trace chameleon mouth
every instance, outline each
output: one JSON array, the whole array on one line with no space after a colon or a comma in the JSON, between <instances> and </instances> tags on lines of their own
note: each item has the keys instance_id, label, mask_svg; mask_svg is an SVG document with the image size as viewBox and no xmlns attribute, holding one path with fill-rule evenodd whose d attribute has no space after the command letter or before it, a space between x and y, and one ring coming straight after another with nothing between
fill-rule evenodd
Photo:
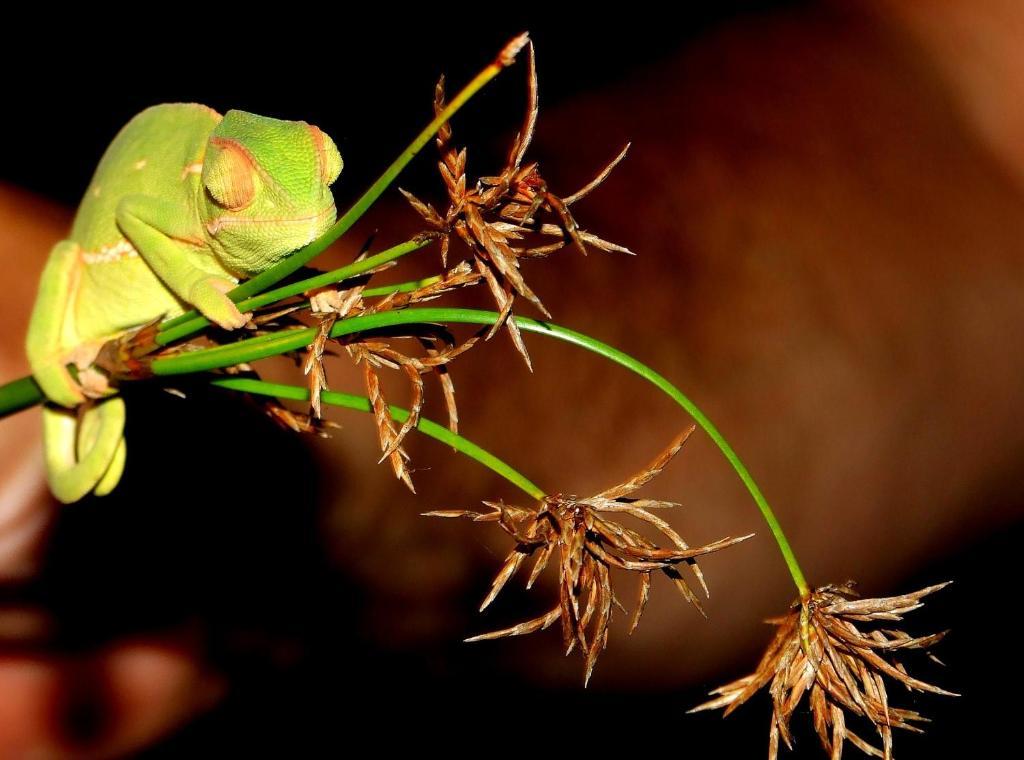
<instances>
[{"instance_id":1,"label":"chameleon mouth","mask_svg":"<svg viewBox=\"0 0 1024 760\"><path fill-rule=\"evenodd\" d=\"M332 202L325 208L314 214L298 217L263 217L259 218L245 217L220 216L209 221L206 226L209 233L214 236L227 227L241 227L274 224L272 225L286 225L311 224L313 231L310 243L330 222L324 223L329 219L332 223L336 213L336 205Z\"/></svg>"},{"instance_id":2,"label":"chameleon mouth","mask_svg":"<svg viewBox=\"0 0 1024 760\"><path fill-rule=\"evenodd\" d=\"M305 243L306 246L311 243L327 230L328 227L335 221L336 215L336 208L334 202L313 217L310 229L309 236Z\"/></svg>"}]
</instances>

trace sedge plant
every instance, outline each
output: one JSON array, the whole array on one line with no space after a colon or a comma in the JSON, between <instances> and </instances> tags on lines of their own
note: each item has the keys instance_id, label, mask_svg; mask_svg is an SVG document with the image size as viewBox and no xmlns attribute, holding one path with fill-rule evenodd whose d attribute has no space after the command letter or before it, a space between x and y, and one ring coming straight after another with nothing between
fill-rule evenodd
<instances>
[{"instance_id":1,"label":"sedge plant","mask_svg":"<svg viewBox=\"0 0 1024 760\"><path fill-rule=\"evenodd\" d=\"M712 440L745 486L767 526L798 594L791 611L776 621L777 633L755 673L717 689L698 710L723 708L728 713L768 685L773 703L769 735L769 757L791 741L790 718L805 695L825 752L838 758L846 741L870 755L891 758L894 729L920 730L921 714L890 704L886 681L896 681L911 690L952 694L912 677L897 658L907 650L931 648L944 634L913 637L892 626L942 585L884 599L858 599L850 585L811 587L774 511L737 453L701 409L667 378L625 351L556 323L523 275L521 261L540 259L567 248L630 254L629 250L580 227L570 208L599 187L626 154L627 145L592 181L573 194L561 196L550 190L537 163L526 160L538 113L537 80L533 44L521 34L449 102L442 79L434 93L434 118L325 235L229 293L242 311L253 313L253 337L228 341L195 311L129 332L105 345L96 364L114 383L154 381L181 375L203 376L215 387L265 400L267 411L298 431L324 431L324 406L361 411L374 416L382 455L402 483L414 488L403 440L413 431L432 437L501 475L525 494L525 506L486 501L487 510L444 510L426 514L497 524L515 543L480 608L487 607L529 558L528 589L548 566L558 569L558 601L548 613L508 628L471 637L472 641L528 634L559 623L566 652L579 651L584 660L584 682L590 679L619 602L612 588L611 569L630 571L638 580L638 594L628 627L633 632L648 601L653 573L668 575L684 598L700 610L697 588L708 593L697 559L751 538L743 535L692 548L658 512L673 503L635 496L675 457L694 428L686 428L650 465L630 479L586 498L545 491L504 460L460 436L450 365L480 341L505 330L525 363L530 364L524 333L561 341L598 355L643 378L674 401L689 420ZM334 270L284 282L345 234L393 183L406 165L434 138L449 206L443 212L402 190L426 226L425 232ZM524 122L499 173L472 181L466 176L466 150L455 147L450 121L457 111L526 48L528 103ZM398 265L403 257L439 246L442 271L425 279L371 287L373 276ZM365 387L359 395L329 389L324 364L328 347L339 348L363 369ZM44 401L31 376L0 385L0 417ZM262 381L250 364L277 355L291 355L303 369L302 385ZM422 304L482 285L496 304L494 310ZM447 425L423 417L425 376L436 378L445 394ZM389 403L379 378L386 369L403 374L411 394L407 409ZM526 301L545 318L533 319L513 312L517 302ZM477 330L460 343L451 328L471 324ZM877 739L865 738L849 724L858 721L872 729ZM467 255L449 268L456 246ZM282 402L308 405L301 413Z\"/></svg>"}]
</instances>

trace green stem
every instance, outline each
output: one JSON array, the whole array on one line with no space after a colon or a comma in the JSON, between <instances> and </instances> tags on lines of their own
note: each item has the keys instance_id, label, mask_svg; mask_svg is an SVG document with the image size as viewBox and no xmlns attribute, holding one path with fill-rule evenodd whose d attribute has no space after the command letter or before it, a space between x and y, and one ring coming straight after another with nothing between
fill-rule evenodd
<instances>
[{"instance_id":1,"label":"green stem","mask_svg":"<svg viewBox=\"0 0 1024 760\"><path fill-rule=\"evenodd\" d=\"M681 406L709 436L736 472L757 505L775 540L801 597L809 597L810 589L790 544L775 514L745 465L727 441L700 408L661 374L627 354L593 338L564 327L522 317L514 317L521 330L545 335L579 346L619 364L649 381ZM212 370L271 356L307 346L315 336L315 328L303 328L245 340L232 344L155 360L151 367L155 375L173 375ZM330 335L336 337L399 325L439 323L493 324L498 317L496 312L470 309L433 307L417 308L354 317L337 322ZM26 400L32 389L24 385L31 380L27 378L0 387L0 414L10 413L31 404Z\"/></svg>"},{"instance_id":2,"label":"green stem","mask_svg":"<svg viewBox=\"0 0 1024 760\"><path fill-rule=\"evenodd\" d=\"M515 56L525 43L526 35L521 35L508 44L494 61L484 69L452 99L442 111L429 123L354 204L317 240L298 250L271 268L242 283L227 295L236 302L240 302L269 288L305 265L348 231L376 201L409 163L446 122L450 120L466 102L514 60ZM199 316L193 309L176 319L180 323L190 321Z\"/></svg>"},{"instance_id":3,"label":"green stem","mask_svg":"<svg viewBox=\"0 0 1024 760\"><path fill-rule=\"evenodd\" d=\"M43 393L32 377L28 376L10 382L0 386L0 418L10 415L39 403L43 400Z\"/></svg>"},{"instance_id":4,"label":"green stem","mask_svg":"<svg viewBox=\"0 0 1024 760\"><path fill-rule=\"evenodd\" d=\"M432 237L417 237L362 260L354 262L340 268L281 287L241 301L238 305L241 312L249 311L269 305L313 289L335 284L361 274L420 249L432 242ZM166 321L162 324L156 342L160 345L167 345L197 332L208 326L210 322L202 316L189 316L185 314Z\"/></svg>"},{"instance_id":5,"label":"green stem","mask_svg":"<svg viewBox=\"0 0 1024 760\"><path fill-rule=\"evenodd\" d=\"M541 500L545 498L545 492L519 472L502 460L471 441L430 420L421 417L415 427L418 431L452 447L487 467L521 489L534 499ZM296 401L309 401L309 391L305 388L244 378L214 379L211 384L226 389ZM322 391L321 402L331 405L366 412L373 412L368 398L351 394L333 391ZM403 408L391 405L389 409L395 420L403 424L408 418L409 412Z\"/></svg>"},{"instance_id":6,"label":"green stem","mask_svg":"<svg viewBox=\"0 0 1024 760\"><path fill-rule=\"evenodd\" d=\"M393 293L405 293L415 291L441 281L441 277L436 275L421 279L403 282L390 285L385 285L374 288L367 288L362 291L362 297L377 297L390 295Z\"/></svg>"},{"instance_id":7,"label":"green stem","mask_svg":"<svg viewBox=\"0 0 1024 760\"><path fill-rule=\"evenodd\" d=\"M516 317L520 329L550 336L584 348L616 363L644 378L672 399L690 415L716 445L735 471L753 499L775 540L802 600L810 597L810 589L801 567L777 517L750 472L727 440L702 410L678 388L657 371L626 353L581 333L557 325Z\"/></svg>"},{"instance_id":8,"label":"green stem","mask_svg":"<svg viewBox=\"0 0 1024 760\"><path fill-rule=\"evenodd\" d=\"M634 372L653 384L682 407L709 436L736 472L757 505L777 544L801 597L806 598L811 591L790 544L775 514L747 468L728 442L699 407L661 374L627 354L593 338L560 326L516 316L516 324L524 331L542 334L574 344L606 358ZM155 360L151 367L155 375L171 375L213 370L304 348L315 338L316 328L304 328L250 339L232 344ZM336 337L393 326L428 323L444 323L493 324L498 317L496 312L470 309L434 307L417 308L359 316L339 321L331 331L331 336Z\"/></svg>"},{"instance_id":9,"label":"green stem","mask_svg":"<svg viewBox=\"0 0 1024 760\"><path fill-rule=\"evenodd\" d=\"M0 386L0 419L42 402L44 397L43 393L32 377L28 376L10 382ZM362 293L364 297L379 297L397 293L410 292L432 284L440 280L439 276L432 276L426 278L365 289Z\"/></svg>"}]
</instances>

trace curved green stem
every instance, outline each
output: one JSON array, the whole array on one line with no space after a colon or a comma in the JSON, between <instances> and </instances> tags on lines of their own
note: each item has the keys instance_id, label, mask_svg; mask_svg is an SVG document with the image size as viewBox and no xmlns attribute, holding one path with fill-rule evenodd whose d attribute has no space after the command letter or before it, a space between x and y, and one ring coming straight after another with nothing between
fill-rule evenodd
<instances>
[{"instance_id":1,"label":"curved green stem","mask_svg":"<svg viewBox=\"0 0 1024 760\"><path fill-rule=\"evenodd\" d=\"M564 327L523 317L515 317L517 325L524 331L547 335L581 347L606 358L632 371L652 383L684 409L709 436L733 468L749 492L773 535L801 597L806 598L811 591L790 544L774 512L745 465L725 438L700 408L665 377L631 356L600 341ZM213 370L304 348L315 338L316 328L303 328L251 339L232 344L155 360L151 367L155 375L170 375ZM339 321L331 331L331 336L336 337L393 326L428 323L464 323L485 325L493 324L498 317L496 312L471 309L434 307L409 309L354 317Z\"/></svg>"},{"instance_id":2,"label":"curved green stem","mask_svg":"<svg viewBox=\"0 0 1024 760\"><path fill-rule=\"evenodd\" d=\"M649 381L681 406L708 435L726 458L749 492L773 535L801 598L809 597L810 589L790 544L774 512L746 467L731 446L701 409L665 377L631 356L600 341L564 327L523 317L514 317L521 330L545 335L579 346L619 364ZM236 343L154 360L151 369L157 376L193 373L231 366L303 348L315 338L316 328L302 328L245 340ZM497 312L469 309L434 307L409 309L354 317L337 322L331 332L332 338L394 326L430 323L491 325L499 318ZM0 413L10 413L33 403L26 400L32 390L30 377L0 387ZM8 409L7 400L17 407Z\"/></svg>"},{"instance_id":3,"label":"curved green stem","mask_svg":"<svg viewBox=\"0 0 1024 760\"><path fill-rule=\"evenodd\" d=\"M43 393L32 377L28 376L10 382L0 386L0 418L7 416L40 403L43 399Z\"/></svg>"},{"instance_id":4,"label":"curved green stem","mask_svg":"<svg viewBox=\"0 0 1024 760\"><path fill-rule=\"evenodd\" d=\"M434 275L425 278L371 288L367 288L363 290L361 295L364 297L377 297L390 295L393 293L405 293L414 291L437 283L442 280L442 276Z\"/></svg>"},{"instance_id":5,"label":"curved green stem","mask_svg":"<svg viewBox=\"0 0 1024 760\"><path fill-rule=\"evenodd\" d=\"M545 498L545 492L519 472L502 460L471 441L430 420L421 417L415 427L418 431L452 447L487 467L521 489L534 499L541 500ZM245 378L226 378L211 381L212 386L248 393L298 401L309 401L309 394L306 388ZM333 391L322 391L321 402L331 405L366 412L373 412L368 398L351 394ZM410 413L403 408L391 405L389 409L394 419L401 423L407 420Z\"/></svg>"},{"instance_id":6,"label":"curved green stem","mask_svg":"<svg viewBox=\"0 0 1024 760\"><path fill-rule=\"evenodd\" d=\"M538 321L516 318L521 329L554 337L581 347L615 362L647 380L681 406L712 440L733 468L755 502L774 538L802 600L810 597L810 589L799 563L777 517L751 474L736 452L713 423L695 403L665 377L652 368L629 355L600 341L567 328Z\"/></svg>"}]
</instances>

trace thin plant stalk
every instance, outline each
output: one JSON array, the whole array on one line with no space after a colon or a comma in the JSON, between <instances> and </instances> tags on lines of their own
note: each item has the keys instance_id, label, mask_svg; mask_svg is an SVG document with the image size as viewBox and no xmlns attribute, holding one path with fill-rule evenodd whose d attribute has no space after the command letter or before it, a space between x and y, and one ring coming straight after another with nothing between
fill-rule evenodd
<instances>
[{"instance_id":1,"label":"thin plant stalk","mask_svg":"<svg viewBox=\"0 0 1024 760\"><path fill-rule=\"evenodd\" d=\"M343 267L277 288L243 300L237 304L241 312L250 311L300 294L309 290L336 284L364 273L427 246L433 239L428 236L419 236L359 261L353 262ZM207 319L198 315L185 319L186 314L163 322L156 338L157 345L166 345L194 334L211 324Z\"/></svg>"},{"instance_id":2,"label":"thin plant stalk","mask_svg":"<svg viewBox=\"0 0 1024 760\"><path fill-rule=\"evenodd\" d=\"M372 297L380 297L394 294L412 292L436 283L441 281L441 276L434 275L425 278L371 288L367 288L362 291L363 298Z\"/></svg>"},{"instance_id":3,"label":"thin plant stalk","mask_svg":"<svg viewBox=\"0 0 1024 760\"><path fill-rule=\"evenodd\" d=\"M515 316L515 322L521 330L556 338L596 353L642 377L671 398L707 433L737 474L764 518L802 599L810 598L810 588L794 552L775 514L751 473L715 425L690 398L666 378L629 354L589 336L551 323ZM306 347L316 335L316 328L301 328L239 341L231 344L159 358L150 366L155 376L166 376L205 372L250 362ZM362 315L338 322L331 331L332 338L389 327L430 323L451 324L494 325L500 318L499 312L465 308L413 308ZM42 394L29 377L0 386L0 414L9 414L42 401ZM37 398L29 400L33 386L38 394Z\"/></svg>"},{"instance_id":4,"label":"thin plant stalk","mask_svg":"<svg viewBox=\"0 0 1024 760\"><path fill-rule=\"evenodd\" d=\"M0 386L0 419L7 416L31 407L43 401L43 393L32 376L26 376Z\"/></svg>"},{"instance_id":5,"label":"thin plant stalk","mask_svg":"<svg viewBox=\"0 0 1024 760\"><path fill-rule=\"evenodd\" d=\"M564 327L523 317L515 317L515 322L522 330L549 336L576 345L606 358L632 371L650 382L681 406L709 436L736 472L758 507L775 540L802 599L809 598L810 588L788 540L774 512L744 463L718 429L696 404L665 377L633 357L596 339ZM306 347L315 337L317 328L302 328L250 339L227 345L154 360L150 369L158 376L201 372L253 361ZM493 324L501 317L497 312L471 309L434 307L417 308L360 316L338 321L331 330L331 338L393 326L429 323L464 323L486 325Z\"/></svg>"},{"instance_id":6,"label":"thin plant stalk","mask_svg":"<svg viewBox=\"0 0 1024 760\"><path fill-rule=\"evenodd\" d=\"M422 148L431 140L441 127L453 117L465 103L504 69L512 64L517 54L528 42L527 34L523 33L510 41L490 64L477 74L417 136L349 209L320 238L295 252L271 268L245 281L227 294L234 302L241 302L264 291L299 269L325 250L352 227L378 199ZM199 316L197 311L192 310L166 323L165 328L185 323Z\"/></svg>"},{"instance_id":7,"label":"thin plant stalk","mask_svg":"<svg viewBox=\"0 0 1024 760\"><path fill-rule=\"evenodd\" d=\"M790 544L774 512L747 468L729 443L699 407L665 377L633 357L598 340L564 327L523 317L514 317L516 324L524 331L546 335L578 346L611 360L649 381L681 406L709 436L736 472L758 507L777 544L801 598L806 601L810 595L810 589ZM316 337L316 328L301 328L249 339L226 345L154 360L150 367L154 375L166 376L208 371L253 361L306 347ZM471 309L434 307L409 309L358 316L338 321L331 330L331 338L393 326L429 323L493 325L500 317L497 312ZM0 387L0 416L12 413L42 400L42 394L31 378L24 378ZM33 388L37 396L31 398Z\"/></svg>"},{"instance_id":8,"label":"thin plant stalk","mask_svg":"<svg viewBox=\"0 0 1024 760\"><path fill-rule=\"evenodd\" d=\"M546 496L545 492L523 475L501 459L464 437L451 432L448 428L421 416L414 428L420 432L453 448L487 467L504 478L534 499L543 500ZM247 393L303 402L309 402L309 390L303 387L281 384L246 378L224 378L211 381L213 386ZM333 391L321 391L321 403L366 412L373 412L368 397ZM390 409L392 417L399 423L405 422L409 415L408 410L391 404Z\"/></svg>"},{"instance_id":9,"label":"thin plant stalk","mask_svg":"<svg viewBox=\"0 0 1024 760\"><path fill-rule=\"evenodd\" d=\"M41 403L45 399L42 392L32 376L26 376L0 386L0 419ZM397 293L411 292L440 281L440 277L432 276L426 278L408 281L366 289L362 291L364 297L382 297ZM285 291L293 286L286 286L248 300L241 305L254 309L294 295ZM330 282L344 281L359 274L344 267L319 277L335 276L339 279ZM296 284L295 295L318 286L309 284L319 278L311 278ZM272 295L276 295L274 299L263 301Z\"/></svg>"}]
</instances>

